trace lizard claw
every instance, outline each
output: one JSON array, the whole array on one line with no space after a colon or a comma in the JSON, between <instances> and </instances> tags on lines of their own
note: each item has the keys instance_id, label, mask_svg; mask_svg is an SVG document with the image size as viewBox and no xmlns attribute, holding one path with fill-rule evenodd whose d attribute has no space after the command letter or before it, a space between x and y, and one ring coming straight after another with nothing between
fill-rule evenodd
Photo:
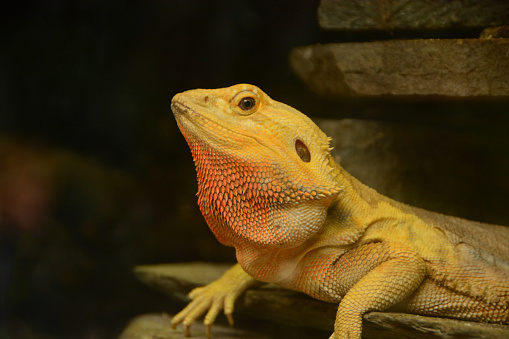
<instances>
[{"instance_id":1,"label":"lizard claw","mask_svg":"<svg viewBox=\"0 0 509 339\"><path fill-rule=\"evenodd\" d=\"M184 325L184 330L185 328L184 333L185 337L190 337L190 325Z\"/></svg>"},{"instance_id":2,"label":"lizard claw","mask_svg":"<svg viewBox=\"0 0 509 339\"><path fill-rule=\"evenodd\" d=\"M233 327L234 323L233 317L232 313L225 313L226 316L228 321L229 325Z\"/></svg>"}]
</instances>

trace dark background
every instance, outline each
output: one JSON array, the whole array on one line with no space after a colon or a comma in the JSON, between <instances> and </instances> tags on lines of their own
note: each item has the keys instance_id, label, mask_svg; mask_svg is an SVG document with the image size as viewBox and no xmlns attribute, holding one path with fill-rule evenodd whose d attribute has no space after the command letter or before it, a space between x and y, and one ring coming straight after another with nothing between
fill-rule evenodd
<instances>
[{"instance_id":1,"label":"dark background","mask_svg":"<svg viewBox=\"0 0 509 339\"><path fill-rule=\"evenodd\" d=\"M11 1L2 5L1 15L0 84L0 200L1 287L2 319L0 337L69 338L114 338L130 318L145 311L168 311L173 309L168 301L136 281L130 269L139 264L200 260L217 261L234 261L233 251L220 245L209 231L196 206L196 181L191 155L170 111L170 100L175 93L194 88L217 88L244 82L257 84L275 97L313 97L291 72L287 60L291 47L315 42L320 35L315 16L318 1L212 1L208 0L156 1Z\"/></svg>"},{"instance_id":2,"label":"dark background","mask_svg":"<svg viewBox=\"0 0 509 339\"><path fill-rule=\"evenodd\" d=\"M170 111L170 100L174 94L188 89L224 87L243 82L256 84L277 100L287 103L312 116L366 118L400 123L409 121L427 126L479 131L480 135L490 134L494 128L499 138L507 126L506 103L465 102L424 102L350 99L340 103L317 98L293 74L287 61L290 48L319 42L368 40L413 37L419 33L335 33L319 31L316 18L317 0L250 1L246 0L118 1L54 1L8 1L0 11L0 310L0 338L114 338L131 317L147 311L174 311L179 308L137 282L131 271L133 265L200 260L215 261L234 261L234 250L220 246L209 231L197 209L195 175L191 155ZM479 31L425 33L431 37L475 37ZM487 215L479 215L483 221L498 222ZM507 200L500 200L501 205L507 206Z\"/></svg>"}]
</instances>

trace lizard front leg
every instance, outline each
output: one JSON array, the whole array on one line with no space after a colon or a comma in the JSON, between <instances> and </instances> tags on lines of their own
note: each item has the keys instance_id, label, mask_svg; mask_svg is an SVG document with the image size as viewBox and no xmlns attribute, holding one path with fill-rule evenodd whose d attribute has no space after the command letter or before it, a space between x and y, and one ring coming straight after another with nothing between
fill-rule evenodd
<instances>
[{"instance_id":1,"label":"lizard front leg","mask_svg":"<svg viewBox=\"0 0 509 339\"><path fill-rule=\"evenodd\" d=\"M189 330L191 325L203 314L207 312L204 321L207 333L207 338L210 338L211 327L220 311L224 308L224 312L228 319L230 325L233 325L233 319L232 315L235 301L246 289L261 284L245 272L238 263L222 275L220 278L205 286L193 289L188 295L192 300L183 310L173 317L172 322L172 327L175 328L179 323L183 323L186 337L190 336Z\"/></svg>"},{"instance_id":2,"label":"lizard front leg","mask_svg":"<svg viewBox=\"0 0 509 339\"><path fill-rule=\"evenodd\" d=\"M362 317L364 313L371 311L382 311L402 301L416 290L422 282L426 274L426 266L421 257L409 247L395 243L374 242L362 245L345 252L339 256L330 248L321 253L317 253L306 261L306 271L312 271L328 262L328 269L324 270L325 274L320 277L315 274L315 281L310 284L318 287L311 295L320 299L326 300L341 299L338 309L333 334L330 339L360 339L362 330Z\"/></svg>"}]
</instances>

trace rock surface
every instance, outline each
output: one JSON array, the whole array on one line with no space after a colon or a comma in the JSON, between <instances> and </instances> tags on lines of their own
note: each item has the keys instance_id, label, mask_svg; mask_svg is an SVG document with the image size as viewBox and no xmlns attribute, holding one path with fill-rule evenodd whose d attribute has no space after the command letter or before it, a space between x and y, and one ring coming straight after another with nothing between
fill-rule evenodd
<instances>
[{"instance_id":1,"label":"rock surface","mask_svg":"<svg viewBox=\"0 0 509 339\"><path fill-rule=\"evenodd\" d=\"M184 330L181 326L176 329L171 329L171 316L167 314L145 314L134 318L122 332L118 339L180 339L185 338ZM233 328L223 324L215 324L212 331L212 338L256 338L258 339L271 338L271 336L259 331L244 329ZM191 327L190 335L192 339L206 339L206 333L205 327L202 322L198 322Z\"/></svg>"},{"instance_id":2,"label":"rock surface","mask_svg":"<svg viewBox=\"0 0 509 339\"><path fill-rule=\"evenodd\" d=\"M306 46L293 49L290 55L291 66L300 78L314 91L322 96L338 98L349 96L399 96L478 97L509 97L509 39L501 38L494 39L400 40L353 43L343 43Z\"/></svg>"},{"instance_id":3,"label":"rock surface","mask_svg":"<svg viewBox=\"0 0 509 339\"><path fill-rule=\"evenodd\" d=\"M237 301L235 313L243 313L257 318L261 317L272 321L290 325L317 329L316 334L306 333L306 337L327 337L322 330L332 331L336 305L317 301L299 293L268 285L263 288L248 291ZM372 312L364 316L363 327L363 338L450 338L454 337L469 338L500 338L509 337L509 326L483 324L405 314ZM175 264L142 266L135 268L135 273L144 283L180 300L195 284L221 275L229 265L220 265L201 263L191 263L189 264ZM120 335L120 339L141 339L157 337L163 339L183 338L182 331L169 329L170 319L168 315L152 315L136 317ZM260 338L281 337L253 330L234 330L239 332L230 332L221 325L213 328L213 335L219 338L245 337L250 338ZM198 338L203 337L204 329L201 325L197 324L192 327L191 336ZM288 332L294 331L288 326Z\"/></svg>"},{"instance_id":4,"label":"rock surface","mask_svg":"<svg viewBox=\"0 0 509 339\"><path fill-rule=\"evenodd\" d=\"M486 134L455 128L442 128L409 123L401 124L353 119L314 119L321 130L332 137L333 155L338 163L358 180L381 193L399 201L433 211L470 219L507 225L507 199L501 200L497 197L509 191L509 181L504 179L509 168L508 162L501 166L496 165L500 155L509 153L509 137L498 139L492 127Z\"/></svg>"},{"instance_id":5,"label":"rock surface","mask_svg":"<svg viewBox=\"0 0 509 339\"><path fill-rule=\"evenodd\" d=\"M493 38L509 38L509 26L499 26L495 27L489 27L483 30L480 35L479 37L482 38L486 39Z\"/></svg>"},{"instance_id":6,"label":"rock surface","mask_svg":"<svg viewBox=\"0 0 509 339\"><path fill-rule=\"evenodd\" d=\"M334 30L390 30L413 29L442 29L464 27L482 27L509 24L509 2L504 0L473 0L439 1L405 0L385 0L380 1L364 0L355 1L347 0L322 0L318 9L318 17L320 26L325 29Z\"/></svg>"}]
</instances>

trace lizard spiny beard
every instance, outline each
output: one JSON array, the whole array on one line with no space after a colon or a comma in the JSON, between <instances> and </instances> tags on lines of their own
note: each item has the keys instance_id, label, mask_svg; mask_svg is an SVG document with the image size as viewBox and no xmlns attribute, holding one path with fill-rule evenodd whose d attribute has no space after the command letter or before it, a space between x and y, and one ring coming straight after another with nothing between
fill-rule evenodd
<instances>
[{"instance_id":1,"label":"lizard spiny beard","mask_svg":"<svg viewBox=\"0 0 509 339\"><path fill-rule=\"evenodd\" d=\"M198 204L210 228L221 243L234 247L238 240L248 241L263 245L282 246L297 246L317 232L325 219L327 206L337 193L336 188L305 187L285 180L285 169L279 169L272 163L260 157L257 161L247 161L213 149L188 134L187 138L197 170L198 186Z\"/></svg>"}]
</instances>

